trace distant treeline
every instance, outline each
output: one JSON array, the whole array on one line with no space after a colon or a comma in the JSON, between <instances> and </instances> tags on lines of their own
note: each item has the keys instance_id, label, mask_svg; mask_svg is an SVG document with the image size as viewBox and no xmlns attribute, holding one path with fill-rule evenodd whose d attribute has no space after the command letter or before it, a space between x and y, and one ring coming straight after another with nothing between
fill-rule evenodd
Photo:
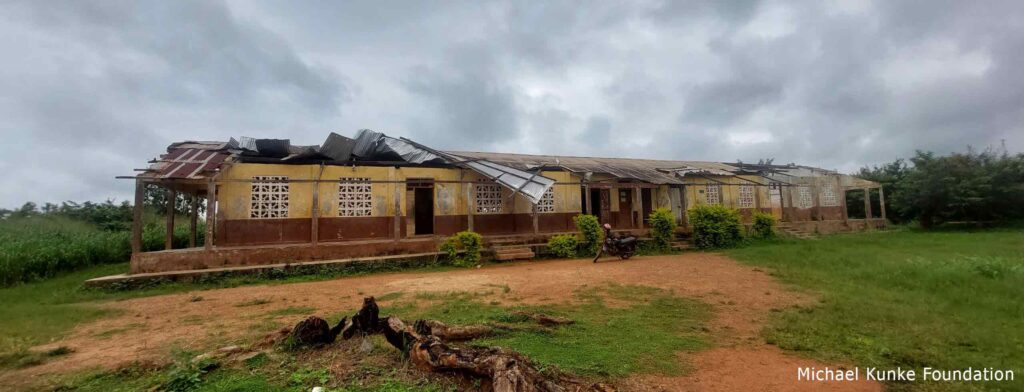
<instances>
[{"instance_id":1,"label":"distant treeline","mask_svg":"<svg viewBox=\"0 0 1024 392\"><path fill-rule=\"evenodd\" d=\"M968 148L968 152L939 156L931 152L918 151L910 160L900 159L880 166L864 167L856 175L882 184L885 195L887 218L898 223L919 222L922 227L927 228L944 223L955 222L995 223L1024 219L1024 154L1011 155L1004 150L1000 151L990 149L978 152Z\"/></svg>"},{"instance_id":2,"label":"distant treeline","mask_svg":"<svg viewBox=\"0 0 1024 392\"><path fill-rule=\"evenodd\" d=\"M106 230L130 230L133 214L132 204L127 201L116 203L111 200L99 203L88 201L81 203L70 201L65 201L58 205L53 203L46 203L41 206L33 202L27 202L19 208L13 210L0 208L0 219L29 217L30 216L60 216L90 223ZM147 186L144 201L146 209L157 214L166 214L167 198L165 189L154 186ZM177 194L175 202L175 214L185 216L189 215L190 202L185 195ZM200 198L199 211L201 219L205 208L205 202Z\"/></svg>"}]
</instances>

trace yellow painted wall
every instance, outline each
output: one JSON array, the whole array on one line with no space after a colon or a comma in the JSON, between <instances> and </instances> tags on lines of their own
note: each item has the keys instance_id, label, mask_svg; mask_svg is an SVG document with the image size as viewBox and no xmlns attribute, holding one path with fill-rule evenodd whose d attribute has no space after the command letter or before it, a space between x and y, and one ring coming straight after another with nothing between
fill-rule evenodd
<instances>
[{"instance_id":1,"label":"yellow painted wall","mask_svg":"<svg viewBox=\"0 0 1024 392\"><path fill-rule=\"evenodd\" d=\"M753 185L755 192L755 203L762 208L769 208L770 204L768 196L768 190L766 186L761 186L754 183L763 183L755 176L739 176L755 182L746 181L739 178L728 176L709 176L713 181L706 178L690 177L683 180L686 184L685 192L686 204L687 208L692 208L695 206L707 204L705 193L700 193L707 188L707 184L716 184L720 183L721 199L721 204L728 207L734 208L738 208L739 188L740 185Z\"/></svg>"},{"instance_id":2,"label":"yellow painted wall","mask_svg":"<svg viewBox=\"0 0 1024 392\"><path fill-rule=\"evenodd\" d=\"M313 179L320 167L316 165L243 164L233 164L220 177L218 183L218 213L225 219L248 219L251 199L251 181L254 176L286 176L291 180L306 180ZM289 184L289 211L288 218L311 218L311 210L312 198L299 195L311 195L312 187L312 182L295 182Z\"/></svg>"},{"instance_id":3,"label":"yellow painted wall","mask_svg":"<svg viewBox=\"0 0 1024 392\"><path fill-rule=\"evenodd\" d=\"M320 165L293 165L238 163L227 168L220 178L218 184L218 205L222 219L248 219L251 197L251 180L256 176L285 176L294 182L289 183L289 218L308 218L312 216L313 182L307 182L319 177L318 191L319 217L338 217L338 199L339 181L343 178L368 178L372 181L382 181L372 183L373 205L372 216L393 216L395 212L395 196L397 188L400 214L406 215L407 194L404 181L411 179L434 179L435 215L467 215L470 207L469 203L475 195L467 194L469 184L461 181L488 181L484 177L470 170L439 168L368 166L323 166L322 173ZM541 174L559 182L554 186L555 198L555 213L580 212L580 182L568 172L558 171L546 171ZM532 213L532 206L525 197L517 194L513 202L511 190L503 188L504 200L503 213Z\"/></svg>"}]
</instances>

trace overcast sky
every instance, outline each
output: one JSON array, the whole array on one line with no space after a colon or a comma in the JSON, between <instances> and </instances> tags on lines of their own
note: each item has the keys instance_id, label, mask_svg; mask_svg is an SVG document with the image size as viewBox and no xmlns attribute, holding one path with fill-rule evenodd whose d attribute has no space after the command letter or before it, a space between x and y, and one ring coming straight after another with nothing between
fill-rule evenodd
<instances>
[{"instance_id":1,"label":"overcast sky","mask_svg":"<svg viewBox=\"0 0 1024 392\"><path fill-rule=\"evenodd\" d=\"M133 183L113 177L130 174L177 140L225 140L232 135L290 139L297 144L320 144L331 130L350 136L361 127L407 137L440 149L726 161L768 158L846 171L911 155L916 148L944 152L1005 144L1012 151L1024 150L1024 3L1017 1L827 1L453 2L153 1L29 1L0 3L0 207L16 207L27 201L130 199Z\"/></svg>"}]
</instances>

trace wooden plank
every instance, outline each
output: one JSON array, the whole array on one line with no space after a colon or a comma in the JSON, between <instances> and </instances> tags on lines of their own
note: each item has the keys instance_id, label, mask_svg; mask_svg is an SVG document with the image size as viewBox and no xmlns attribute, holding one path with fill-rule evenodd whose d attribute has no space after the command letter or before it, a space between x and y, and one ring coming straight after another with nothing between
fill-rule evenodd
<instances>
[{"instance_id":1,"label":"wooden plank","mask_svg":"<svg viewBox=\"0 0 1024 392\"><path fill-rule=\"evenodd\" d=\"M166 194L167 195L166 199L167 203L166 214L165 248L165 249L168 250L173 249L174 222L175 214L175 207L177 194L175 190L171 189L167 189Z\"/></svg>"},{"instance_id":2,"label":"wooden plank","mask_svg":"<svg viewBox=\"0 0 1024 392\"><path fill-rule=\"evenodd\" d=\"M133 211L132 231L131 236L131 243L132 255L140 253L142 249L142 225L144 202L145 184L140 180L136 180L136 184Z\"/></svg>"},{"instance_id":3,"label":"wooden plank","mask_svg":"<svg viewBox=\"0 0 1024 392\"><path fill-rule=\"evenodd\" d=\"M207 186L207 193L206 197L207 201L206 208L205 236L204 241L204 248L208 251L212 250L214 243L214 234L216 201L216 183L213 179L209 179Z\"/></svg>"}]
</instances>

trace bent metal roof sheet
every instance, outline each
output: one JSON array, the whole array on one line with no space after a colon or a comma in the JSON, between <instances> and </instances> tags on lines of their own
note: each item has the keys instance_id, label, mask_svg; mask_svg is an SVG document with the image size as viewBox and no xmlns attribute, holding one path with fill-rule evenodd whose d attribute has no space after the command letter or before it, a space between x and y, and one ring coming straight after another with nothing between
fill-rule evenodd
<instances>
[{"instance_id":1,"label":"bent metal roof sheet","mask_svg":"<svg viewBox=\"0 0 1024 392\"><path fill-rule=\"evenodd\" d=\"M166 179L202 179L212 172L218 170L222 163L233 154L227 150L227 143L219 142L189 142L174 143L167 148L167 153L161 155L159 159L153 161L147 169L138 176L142 177Z\"/></svg>"},{"instance_id":2,"label":"bent metal roof sheet","mask_svg":"<svg viewBox=\"0 0 1024 392\"><path fill-rule=\"evenodd\" d=\"M575 173L603 173L625 179L632 179L657 184L683 184L682 180L676 175L697 174L726 176L736 175L737 167L724 163L691 161L639 159L533 155L484 152L453 152L451 154L473 159L484 159L524 170L532 170L539 167L559 167Z\"/></svg>"}]
</instances>

